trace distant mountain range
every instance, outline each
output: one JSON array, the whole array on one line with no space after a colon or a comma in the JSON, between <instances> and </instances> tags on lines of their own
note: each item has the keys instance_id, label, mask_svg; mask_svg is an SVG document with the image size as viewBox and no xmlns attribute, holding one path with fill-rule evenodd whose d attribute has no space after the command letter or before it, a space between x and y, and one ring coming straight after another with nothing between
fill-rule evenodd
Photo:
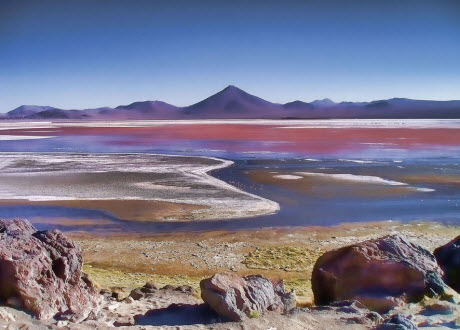
<instances>
[{"instance_id":1,"label":"distant mountain range","mask_svg":"<svg viewBox=\"0 0 460 330\"><path fill-rule=\"evenodd\" d=\"M433 101L398 98L368 102L344 102L336 103L328 99L309 102L295 101L284 104L272 103L256 96L247 93L239 88L230 85L221 91L196 104L184 107L179 107L160 101L149 101L137 102L112 108L108 107L79 110L65 110L47 106L23 105L5 114L0 115L0 119L83 119L94 120L98 119L107 120L140 119L298 119L319 119L338 118L343 119L364 118L460 118L460 100L446 101Z\"/></svg>"}]
</instances>

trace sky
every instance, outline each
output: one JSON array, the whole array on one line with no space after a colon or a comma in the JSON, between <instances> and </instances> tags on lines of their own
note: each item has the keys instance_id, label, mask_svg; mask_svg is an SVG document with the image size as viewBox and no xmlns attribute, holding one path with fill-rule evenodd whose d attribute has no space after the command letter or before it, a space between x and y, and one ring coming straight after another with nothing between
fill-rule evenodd
<instances>
[{"instance_id":1,"label":"sky","mask_svg":"<svg viewBox=\"0 0 460 330\"><path fill-rule=\"evenodd\" d=\"M192 104L232 84L269 101L283 103L299 99L305 101L327 98L337 101L366 101L396 97L445 100L460 99L460 0L360 0L334 1L330 0L304 1L214 0L210 1L172 0L0 0L0 112L5 112L23 104L46 105L69 109L113 106L146 100L160 100L180 106Z\"/></svg>"}]
</instances>

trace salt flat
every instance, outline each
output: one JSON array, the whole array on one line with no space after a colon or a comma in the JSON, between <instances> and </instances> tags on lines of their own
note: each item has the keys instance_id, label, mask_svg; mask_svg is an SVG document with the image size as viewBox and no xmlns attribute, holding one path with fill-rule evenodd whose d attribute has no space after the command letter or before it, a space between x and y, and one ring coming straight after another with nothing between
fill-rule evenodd
<instances>
[{"instance_id":1,"label":"salt flat","mask_svg":"<svg viewBox=\"0 0 460 330\"><path fill-rule=\"evenodd\" d=\"M214 125L227 124L250 125L275 125L287 129L318 128L424 128L460 128L460 119L358 119L320 119L316 120L302 119L295 120L263 119L200 119L198 120L135 120L111 121L101 120L75 121L67 120L45 121L32 121L16 120L0 121L0 130L23 129L31 129L36 128L43 129L65 127L148 127L170 125Z\"/></svg>"},{"instance_id":2,"label":"salt flat","mask_svg":"<svg viewBox=\"0 0 460 330\"><path fill-rule=\"evenodd\" d=\"M208 157L169 156L150 154L89 154L67 153L2 153L0 164L0 200L24 200L37 202L64 201L97 201L118 200L122 203L128 201L155 201L204 206L194 211L194 220L237 218L274 213L280 209L278 203L243 191L209 175L208 172L232 165L231 161Z\"/></svg>"}]
</instances>

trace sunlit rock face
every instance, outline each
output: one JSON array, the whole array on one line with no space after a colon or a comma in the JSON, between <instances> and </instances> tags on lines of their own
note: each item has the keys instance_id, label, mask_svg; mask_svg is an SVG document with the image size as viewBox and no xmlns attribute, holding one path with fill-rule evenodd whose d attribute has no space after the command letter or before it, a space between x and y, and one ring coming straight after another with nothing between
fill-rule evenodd
<instances>
[{"instance_id":1,"label":"sunlit rock face","mask_svg":"<svg viewBox=\"0 0 460 330\"><path fill-rule=\"evenodd\" d=\"M25 308L33 313L39 319L49 319L55 317L59 317L76 321L84 320L98 308L98 292L92 282L82 271L82 256L81 249L71 240L58 230L44 231L38 231L26 220L16 219L14 220L0 220L0 298L7 304Z\"/></svg>"},{"instance_id":2,"label":"sunlit rock face","mask_svg":"<svg viewBox=\"0 0 460 330\"><path fill-rule=\"evenodd\" d=\"M282 281L278 282L271 281L260 275L256 275L241 277L232 273L219 273L210 278L205 279L200 283L202 299L215 311L220 315L231 321L237 321L259 316L268 311L274 311L283 313L295 307L295 294L286 292Z\"/></svg>"},{"instance_id":3,"label":"sunlit rock face","mask_svg":"<svg viewBox=\"0 0 460 330\"><path fill-rule=\"evenodd\" d=\"M440 266L444 272L444 276L443 278L446 283L455 290L460 293L460 235L453 240L445 245L438 248L433 252Z\"/></svg>"},{"instance_id":4,"label":"sunlit rock face","mask_svg":"<svg viewBox=\"0 0 460 330\"><path fill-rule=\"evenodd\" d=\"M426 295L444 295L449 289L441 279L442 271L438 266L435 258L430 252L419 246L408 241L405 237L398 235L391 235L330 251L321 256L316 262L312 275L312 287L316 305L324 305L343 300L358 300L371 310L379 312L385 312L402 303L418 301Z\"/></svg>"}]
</instances>

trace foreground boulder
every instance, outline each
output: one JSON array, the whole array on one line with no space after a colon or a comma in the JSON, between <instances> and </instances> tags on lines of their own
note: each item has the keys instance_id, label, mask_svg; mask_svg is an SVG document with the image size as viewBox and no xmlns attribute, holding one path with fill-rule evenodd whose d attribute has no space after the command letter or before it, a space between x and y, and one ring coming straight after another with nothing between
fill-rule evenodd
<instances>
[{"instance_id":1,"label":"foreground boulder","mask_svg":"<svg viewBox=\"0 0 460 330\"><path fill-rule=\"evenodd\" d=\"M444 276L443 278L446 284L453 288L455 290L460 293L460 236L455 238L455 239L443 246L438 248L434 252L435 256L439 265L444 272Z\"/></svg>"},{"instance_id":2,"label":"foreground boulder","mask_svg":"<svg viewBox=\"0 0 460 330\"><path fill-rule=\"evenodd\" d=\"M248 318L254 318L268 311L274 311L283 313L295 307L295 294L286 292L282 281L273 282L259 275L246 276L242 278L235 274L231 273L219 273L210 278L202 280L200 284L201 290L201 297L212 309L225 318L232 321L239 321Z\"/></svg>"},{"instance_id":3,"label":"foreground boulder","mask_svg":"<svg viewBox=\"0 0 460 330\"><path fill-rule=\"evenodd\" d=\"M85 320L98 305L98 292L89 278L82 271L82 256L81 249L77 246L59 230L43 231L38 231L26 220L16 219L14 220L0 220L0 299L7 304L25 308L35 314L38 319L49 319L55 317L77 321Z\"/></svg>"},{"instance_id":4,"label":"foreground boulder","mask_svg":"<svg viewBox=\"0 0 460 330\"><path fill-rule=\"evenodd\" d=\"M328 252L322 255L315 264L312 275L312 288L316 305L324 305L343 300L358 300L368 308L381 313L386 312L399 304L418 301L425 296L444 295L448 289L441 278L441 271L438 266L435 258L430 252L399 235L394 235L367 241Z\"/></svg>"}]
</instances>

